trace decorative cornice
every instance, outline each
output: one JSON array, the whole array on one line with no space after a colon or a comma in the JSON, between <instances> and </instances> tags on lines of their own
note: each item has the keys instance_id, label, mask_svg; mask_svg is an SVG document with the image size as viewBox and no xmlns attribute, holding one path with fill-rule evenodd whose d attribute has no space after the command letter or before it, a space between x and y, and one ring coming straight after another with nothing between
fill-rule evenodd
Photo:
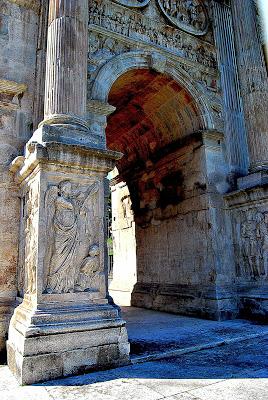
<instances>
[{"instance_id":1,"label":"decorative cornice","mask_svg":"<svg viewBox=\"0 0 268 400\"><path fill-rule=\"evenodd\" d=\"M40 9L40 5L39 0L7 0L11 3L15 4L19 6L21 6L34 11L34 12L39 13Z\"/></svg>"},{"instance_id":2,"label":"decorative cornice","mask_svg":"<svg viewBox=\"0 0 268 400\"><path fill-rule=\"evenodd\" d=\"M27 88L27 85L22 83L18 83L14 81L4 80L5 79L0 79L0 93L16 96L20 94L25 92Z\"/></svg>"},{"instance_id":3,"label":"decorative cornice","mask_svg":"<svg viewBox=\"0 0 268 400\"><path fill-rule=\"evenodd\" d=\"M104 103L98 100L89 100L87 104L87 111L90 113L95 113L95 114L107 116L114 112L116 109L117 108L107 103Z\"/></svg>"},{"instance_id":4,"label":"decorative cornice","mask_svg":"<svg viewBox=\"0 0 268 400\"><path fill-rule=\"evenodd\" d=\"M0 101L0 110L15 111L19 108L19 105L12 102L2 101Z\"/></svg>"},{"instance_id":5,"label":"decorative cornice","mask_svg":"<svg viewBox=\"0 0 268 400\"><path fill-rule=\"evenodd\" d=\"M223 133L216 130L207 130L202 132L203 139L213 140L215 141L224 140L224 135Z\"/></svg>"}]
</instances>

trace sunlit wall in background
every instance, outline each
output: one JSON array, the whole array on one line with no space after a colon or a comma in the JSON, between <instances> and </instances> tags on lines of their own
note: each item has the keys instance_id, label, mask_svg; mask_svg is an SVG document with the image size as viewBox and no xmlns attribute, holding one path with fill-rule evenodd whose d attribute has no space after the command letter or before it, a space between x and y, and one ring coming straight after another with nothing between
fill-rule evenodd
<instances>
[{"instance_id":1,"label":"sunlit wall in background","mask_svg":"<svg viewBox=\"0 0 268 400\"><path fill-rule=\"evenodd\" d=\"M259 13L261 17L262 32L263 42L265 53L267 65L268 65L268 0L255 0L257 4L259 9Z\"/></svg>"}]
</instances>

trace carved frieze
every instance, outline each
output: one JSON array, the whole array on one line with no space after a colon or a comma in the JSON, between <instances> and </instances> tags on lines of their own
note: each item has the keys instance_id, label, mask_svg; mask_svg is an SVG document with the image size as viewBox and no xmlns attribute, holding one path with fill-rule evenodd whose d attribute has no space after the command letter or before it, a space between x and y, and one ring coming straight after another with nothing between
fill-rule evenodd
<instances>
[{"instance_id":1,"label":"carved frieze","mask_svg":"<svg viewBox=\"0 0 268 400\"><path fill-rule=\"evenodd\" d=\"M98 27L93 30L90 30L89 35L89 57L88 61L89 83L93 80L95 71L103 64L117 55L136 50L147 49L146 45L143 43L130 43L124 38L113 37L107 32L100 32ZM207 72L198 65L192 66L185 64L178 59L174 57L176 64L204 88L207 89L212 97L218 97L218 80L217 71ZM167 61L172 60L171 55L169 58L164 54L153 52L150 58L150 63L151 67L160 72L162 72Z\"/></svg>"},{"instance_id":2,"label":"carved frieze","mask_svg":"<svg viewBox=\"0 0 268 400\"><path fill-rule=\"evenodd\" d=\"M200 0L158 0L158 3L162 11L168 19L172 24L185 31L196 35L203 35L207 32L208 26L208 18L207 14L206 9Z\"/></svg>"},{"instance_id":3,"label":"carved frieze","mask_svg":"<svg viewBox=\"0 0 268 400\"><path fill-rule=\"evenodd\" d=\"M139 13L116 4L105 0L95 0L90 4L89 11L89 17L90 31L95 27L99 27L115 34L118 34L137 43L151 44L184 58L192 62L196 62L211 69L217 69L216 52L214 46L182 31L171 26L166 25L160 22L156 24L155 20ZM107 38L106 45L102 52L102 56L105 57L105 52L112 53L114 46L114 38ZM90 35L89 38L91 51L98 47L98 43Z\"/></svg>"},{"instance_id":4,"label":"carved frieze","mask_svg":"<svg viewBox=\"0 0 268 400\"><path fill-rule=\"evenodd\" d=\"M159 6L162 12L169 21L175 26L185 31L195 35L202 35L206 34L208 27L208 17L205 5L204 5L202 0L157 0ZM112 0L115 2L127 7L136 8L142 8L148 5L151 0Z\"/></svg>"},{"instance_id":5,"label":"carved frieze","mask_svg":"<svg viewBox=\"0 0 268 400\"><path fill-rule=\"evenodd\" d=\"M179 68L183 72L193 81L198 85L208 100L208 104L210 107L210 112L215 123L215 129L223 131L222 108L222 102L220 94L219 79L217 71L205 68L201 68L200 64L185 61L181 58L163 51L152 51L148 58L148 62L150 67L161 73L164 72L166 63L170 65L174 63L175 68ZM141 42L132 42L128 39L126 39L102 30L98 26L89 31L89 37L90 41L89 48L88 71L88 92L90 95L92 85L100 67L115 56L133 51L141 50L148 51L148 46ZM97 112L92 109L93 112Z\"/></svg>"}]
</instances>

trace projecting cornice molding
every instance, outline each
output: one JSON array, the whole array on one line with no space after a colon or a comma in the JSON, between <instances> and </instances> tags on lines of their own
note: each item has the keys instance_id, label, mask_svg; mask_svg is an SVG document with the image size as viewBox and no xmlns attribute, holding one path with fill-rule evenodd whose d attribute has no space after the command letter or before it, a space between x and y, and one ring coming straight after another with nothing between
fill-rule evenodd
<instances>
[{"instance_id":1,"label":"projecting cornice molding","mask_svg":"<svg viewBox=\"0 0 268 400\"><path fill-rule=\"evenodd\" d=\"M116 109L115 107L107 103L104 103L100 101L96 100L89 100L87 104L87 111L91 113L94 113L99 115L103 115L107 116L114 112Z\"/></svg>"},{"instance_id":2,"label":"projecting cornice molding","mask_svg":"<svg viewBox=\"0 0 268 400\"><path fill-rule=\"evenodd\" d=\"M0 93L4 93L4 94L16 96L25 92L27 88L27 85L22 83L18 83L14 81L4 80L5 79L0 79Z\"/></svg>"},{"instance_id":3,"label":"projecting cornice molding","mask_svg":"<svg viewBox=\"0 0 268 400\"><path fill-rule=\"evenodd\" d=\"M15 4L19 6L21 6L34 11L34 12L39 13L40 8L40 4L39 1L33 0L7 0L11 3Z\"/></svg>"},{"instance_id":4,"label":"projecting cornice molding","mask_svg":"<svg viewBox=\"0 0 268 400\"><path fill-rule=\"evenodd\" d=\"M14 97L19 95L23 93L27 90L27 85L25 84L19 83L12 81L1 79L0 80L0 109L3 110L13 111L18 110L19 106L18 102L14 102L12 101Z\"/></svg>"}]
</instances>

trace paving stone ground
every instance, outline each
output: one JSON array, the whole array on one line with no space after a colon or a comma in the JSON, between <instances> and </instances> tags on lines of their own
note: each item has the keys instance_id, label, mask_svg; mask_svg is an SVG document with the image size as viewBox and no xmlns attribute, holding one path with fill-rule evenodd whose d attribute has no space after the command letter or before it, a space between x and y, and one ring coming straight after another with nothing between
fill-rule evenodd
<instances>
[{"instance_id":1,"label":"paving stone ground","mask_svg":"<svg viewBox=\"0 0 268 400\"><path fill-rule=\"evenodd\" d=\"M179 400L268 400L268 336L265 332L265 327L253 325L263 331L263 335L247 340L242 340L243 332L241 332L241 341L208 349L154 361L131 365L107 371L86 374L81 376L71 377L36 385L20 387L6 366L0 366L0 400L122 400L156 400L160 399ZM214 325L210 325L207 321L192 319L192 325L200 327L207 323L208 339L213 335L209 328L216 329ZM188 322L189 336L191 325L190 320ZM149 327L146 336L149 340ZM166 315L167 320L171 321L170 316ZM133 324L132 333L136 329ZM165 315L162 315L162 324ZM198 343L198 334L195 339ZM169 324L167 321L167 332ZM141 336L145 336L144 331ZM224 330L224 322L222 326Z\"/></svg>"},{"instance_id":2,"label":"paving stone ground","mask_svg":"<svg viewBox=\"0 0 268 400\"><path fill-rule=\"evenodd\" d=\"M261 335L268 334L268 325L262 325L249 321L240 319L224 321L214 321L188 317L172 314L132 307L122 307L122 317L127 321L127 329L131 346L132 359L134 359L159 353L177 350L193 349L196 347L204 347L221 343L227 341L239 341L257 335Z\"/></svg>"}]
</instances>

